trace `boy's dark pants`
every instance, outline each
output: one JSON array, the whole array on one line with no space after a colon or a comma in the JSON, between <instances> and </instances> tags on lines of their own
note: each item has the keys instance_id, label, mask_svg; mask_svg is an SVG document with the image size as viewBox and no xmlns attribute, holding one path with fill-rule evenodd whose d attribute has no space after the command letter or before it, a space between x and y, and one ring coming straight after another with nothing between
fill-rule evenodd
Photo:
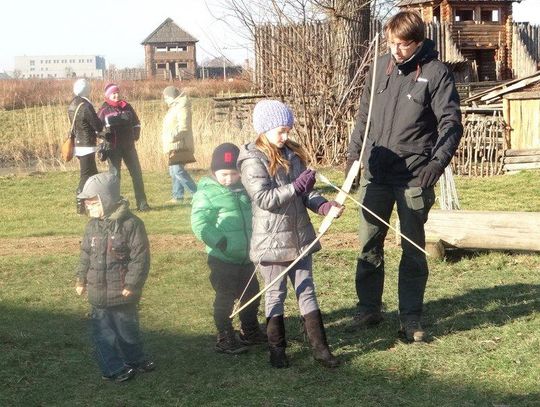
<instances>
[{"instance_id":1,"label":"boy's dark pants","mask_svg":"<svg viewBox=\"0 0 540 407\"><path fill-rule=\"evenodd\" d=\"M144 360L145 356L143 352L139 331L139 320L137 304L126 304L117 306L105 308L92 307L91 316L91 329L92 337L95 347L95 355L99 366L104 376L112 376L120 372L124 368L125 364L136 365Z\"/></svg>"},{"instance_id":2,"label":"boy's dark pants","mask_svg":"<svg viewBox=\"0 0 540 407\"><path fill-rule=\"evenodd\" d=\"M214 304L214 318L215 324L219 332L228 331L233 329L232 322L229 317L232 312L235 300L242 296L241 306L259 292L259 284L256 276L253 276L248 287L246 286L254 271L254 267L253 263L243 264L245 265L226 263L212 256L208 256L208 264L211 271L210 276L210 281L216 293ZM257 314L260 302L260 297L239 313L242 329L251 328L258 326ZM246 290L242 297L244 288Z\"/></svg>"},{"instance_id":3,"label":"boy's dark pants","mask_svg":"<svg viewBox=\"0 0 540 407\"><path fill-rule=\"evenodd\" d=\"M424 225L427 220L429 211L434 202L435 196L433 187L425 189L417 187L396 186L372 183L362 178L360 190L360 202L383 219L388 222L396 202L401 232L421 247L425 247L425 236ZM360 254L358 258L356 274L356 289L359 300L358 305L358 312L377 312L381 311L384 280L384 256L383 249L388 227L361 208L360 213ZM416 248L406 240L401 239L402 255L399 267L398 293L399 299L399 312L401 320L418 319L422 313L424 293L428 277L428 267L425 254Z\"/></svg>"}]
</instances>

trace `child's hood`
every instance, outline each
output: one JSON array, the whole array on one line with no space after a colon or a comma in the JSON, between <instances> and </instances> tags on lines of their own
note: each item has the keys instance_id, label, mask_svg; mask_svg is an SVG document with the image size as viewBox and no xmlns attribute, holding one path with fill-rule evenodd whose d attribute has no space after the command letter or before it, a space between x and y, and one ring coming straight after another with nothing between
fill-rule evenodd
<instances>
[{"instance_id":1,"label":"child's hood","mask_svg":"<svg viewBox=\"0 0 540 407\"><path fill-rule=\"evenodd\" d=\"M90 199L99 196L101 203L103 207L104 215L107 216L114 212L117 209L118 205L122 198L120 194L120 181L118 177L109 173L100 173L90 177L85 184L82 192L76 198L83 199Z\"/></svg>"}]
</instances>

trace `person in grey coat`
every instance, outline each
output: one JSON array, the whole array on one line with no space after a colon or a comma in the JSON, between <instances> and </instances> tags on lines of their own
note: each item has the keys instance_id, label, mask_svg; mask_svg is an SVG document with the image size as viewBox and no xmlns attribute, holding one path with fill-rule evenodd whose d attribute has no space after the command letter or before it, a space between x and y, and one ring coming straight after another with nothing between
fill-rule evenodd
<instances>
[{"instance_id":1,"label":"person in grey coat","mask_svg":"<svg viewBox=\"0 0 540 407\"><path fill-rule=\"evenodd\" d=\"M90 218L81 245L80 263L77 269L76 293L81 296L86 290L91 307L91 330L95 348L95 355L104 379L120 382L131 379L137 371L148 372L155 368L154 362L146 359L140 340L138 306L150 266L150 251L148 238L143 221L131 213L128 201L120 197L120 180L116 175L108 173L100 173L89 178L78 198L83 200Z\"/></svg>"},{"instance_id":2,"label":"person in grey coat","mask_svg":"<svg viewBox=\"0 0 540 407\"><path fill-rule=\"evenodd\" d=\"M253 221L250 248L250 258L257 265L267 285L289 266L317 237L306 209L325 216L336 203L330 202L313 190L315 182L315 171L306 168L307 156L303 148L288 138L294 122L293 114L289 107L276 100L264 100L257 103L253 112L253 123L257 136L256 140L242 147L237 162L242 175L242 181L252 202ZM317 301L312 273L312 254L322 247L317 243L306 256L302 259L287 274L293 284L307 335L313 348L314 358L327 367L336 367L340 363L329 350L320 310ZM289 367L285 351L286 346L284 316L284 303L287 291L287 275L266 290L265 303L265 312L267 320L267 332L271 365L276 368Z\"/></svg>"},{"instance_id":3,"label":"person in grey coat","mask_svg":"<svg viewBox=\"0 0 540 407\"><path fill-rule=\"evenodd\" d=\"M434 186L455 153L463 132L458 94L450 71L437 57L433 41L425 38L424 24L419 14L411 11L403 11L392 17L385 27L390 52L378 58L376 73L371 67L361 99L359 114L348 149L347 168L359 158L364 142L363 171L360 182L360 202L387 222L396 203L402 233L422 247L426 245L424 226L435 198ZM360 251L356 269L357 313L354 318L359 327L374 326L382 321L382 299L384 280L384 242L388 228L363 209L360 212ZM423 299L428 276L428 267L425 254L406 241L402 240L402 255L399 267L399 334L409 342L425 341L425 333L420 323L423 307ZM364 137L372 92L374 96L369 130L366 141ZM375 74L375 89L370 87Z\"/></svg>"}]
</instances>

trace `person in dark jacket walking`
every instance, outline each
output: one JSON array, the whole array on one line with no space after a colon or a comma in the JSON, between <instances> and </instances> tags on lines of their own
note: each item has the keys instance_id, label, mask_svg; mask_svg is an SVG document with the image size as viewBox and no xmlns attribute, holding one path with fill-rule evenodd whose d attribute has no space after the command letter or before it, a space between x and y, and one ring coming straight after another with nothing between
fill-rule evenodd
<instances>
[{"instance_id":1,"label":"person in dark jacket walking","mask_svg":"<svg viewBox=\"0 0 540 407\"><path fill-rule=\"evenodd\" d=\"M385 220L389 221L395 202L400 222L401 232L420 246L425 247L424 225L435 199L434 186L455 153L463 132L458 95L452 74L446 66L438 60L433 41L425 38L423 21L416 12L404 11L395 15L386 23L385 30L390 52L377 60L377 73L371 68L361 97L359 114L348 149L347 168L358 159L364 142L363 171L360 182L360 202ZM356 267L357 312L354 323L362 327L376 325L382 321L382 298L384 278L384 240L389 229L364 210L360 209L360 252ZM403 252L399 266L399 335L411 343L425 340L425 333L420 323L423 309L423 299L428 276L428 267L425 254L403 239L401 243ZM364 141L370 97L371 92L375 92L369 131ZM370 87L375 74L375 89Z\"/></svg>"},{"instance_id":2,"label":"person in dark jacket walking","mask_svg":"<svg viewBox=\"0 0 540 407\"><path fill-rule=\"evenodd\" d=\"M102 131L103 125L96 113L92 104L88 98L91 90L91 84L85 79L78 79L73 86L73 92L75 96L68 107L68 114L70 123L74 122L73 127L73 134L75 141L74 155L78 158L80 166L80 175L79 182L76 193L78 195L82 190L86 182L89 177L98 173L95 158L97 147L97 141L98 133ZM76 210L78 214L85 214L85 209L82 200L76 198Z\"/></svg>"},{"instance_id":3,"label":"person in dark jacket walking","mask_svg":"<svg viewBox=\"0 0 540 407\"><path fill-rule=\"evenodd\" d=\"M324 216L328 214L333 206L340 206L335 202L329 202L313 189L315 182L315 171L306 168L307 155L301 146L288 138L294 122L293 113L289 107L277 100L264 100L257 103L253 112L253 123L257 136L256 140L242 147L238 161L243 183L252 201L253 219L253 234L251 240L250 256L252 261L257 264L267 286L307 249L316 237L307 209ZM283 369L289 365L285 350L286 346L284 316L284 303L287 292L287 275L293 284L307 335L313 350L313 358L325 366L332 368L339 365L338 359L330 352L316 295L312 272L312 253L321 249L319 242L284 276L266 291L265 302L265 312L267 319L267 332L271 366ZM343 210L341 206L336 215L340 215Z\"/></svg>"},{"instance_id":4,"label":"person in dark jacket walking","mask_svg":"<svg viewBox=\"0 0 540 407\"><path fill-rule=\"evenodd\" d=\"M140 133L140 121L132 106L127 101L120 99L120 90L117 84L110 83L104 88L105 100L97 114L105 127L105 139L110 144L110 149L107 154L107 158L109 166L109 172L121 177L121 164L123 160L131 176L135 195L137 210L144 211L150 210L145 193L141 167L135 146L135 142L139 139Z\"/></svg>"},{"instance_id":5,"label":"person in dark jacket walking","mask_svg":"<svg viewBox=\"0 0 540 407\"><path fill-rule=\"evenodd\" d=\"M139 331L138 305L150 266L150 252L149 243L144 223L129 211L129 203L120 196L120 181L114 174L102 173L90 177L78 197L83 200L90 219L86 227L81 246L80 262L77 271L76 293L80 295L87 291L91 309L91 331L95 349L95 355L104 379L120 382L131 379L138 372L147 372L155 369L155 364L145 357Z\"/></svg>"},{"instance_id":6,"label":"person in dark jacket walking","mask_svg":"<svg viewBox=\"0 0 540 407\"><path fill-rule=\"evenodd\" d=\"M210 281L216 293L214 304L214 321L218 332L215 350L222 353L235 354L246 352L248 345L267 343L266 335L261 331L257 317L260 301L255 301L240 313L241 329L238 341L229 316L232 312L235 300L247 301L259 291L259 285L254 272L254 266L249 257L249 249L252 227L252 218L251 203L240 180L240 174L236 167L239 150L237 146L231 143L225 143L218 146L212 154L211 168L212 176L202 178L193 199L191 221L193 231L197 237L205 243L208 256L208 264L211 271Z\"/></svg>"}]
</instances>

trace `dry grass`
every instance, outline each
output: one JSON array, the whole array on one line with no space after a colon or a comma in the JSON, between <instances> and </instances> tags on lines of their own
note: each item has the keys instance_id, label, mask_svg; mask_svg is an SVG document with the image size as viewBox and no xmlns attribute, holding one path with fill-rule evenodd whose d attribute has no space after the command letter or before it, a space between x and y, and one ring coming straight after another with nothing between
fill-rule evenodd
<instances>
[{"instance_id":1,"label":"dry grass","mask_svg":"<svg viewBox=\"0 0 540 407\"><path fill-rule=\"evenodd\" d=\"M50 105L6 111L0 111L0 163L4 166L27 167L31 162L34 169L45 170L52 168L71 169L78 167L77 161L66 164L60 160L59 148L67 133L69 126L65 105ZM242 130L225 123L214 123L211 98L193 98L193 127L196 149L197 163L190 165L197 168L208 168L213 149L219 144L226 141L238 144L245 142L252 138L251 129ZM160 101L134 100L130 101L140 117L142 126L141 139L136 143L142 167L146 170L157 170L166 168L166 160L161 151L161 135L162 121L166 111L166 105Z\"/></svg>"},{"instance_id":2,"label":"dry grass","mask_svg":"<svg viewBox=\"0 0 540 407\"><path fill-rule=\"evenodd\" d=\"M27 108L36 106L65 105L69 103L73 96L72 91L73 80L5 80L0 82L0 110L9 110ZM163 80L143 81L119 81L118 83L126 100L152 100L159 99L164 88L172 84L183 89L192 97L208 97L220 95L225 95L249 92L251 88L250 82L239 78L227 81L211 80L176 81L172 82ZM92 91L90 99L94 101L102 100L104 87L107 82L100 80L92 80Z\"/></svg>"},{"instance_id":3,"label":"dry grass","mask_svg":"<svg viewBox=\"0 0 540 407\"><path fill-rule=\"evenodd\" d=\"M66 164L60 160L59 148L69 129L69 122L67 116L67 107L72 97L71 89L73 81L61 80L13 80L0 82L0 166L29 167L44 170L51 168L76 168L78 161ZM193 98L193 126L196 148L197 163L191 165L198 168L208 168L212 149L220 143L226 141L238 143L244 142L253 136L249 131L242 131L227 124L215 124L213 120L212 104L210 96L237 94L249 90L249 82L236 80L226 82L217 80L173 82ZM166 168L166 159L161 153L160 134L166 107L160 100L162 90L172 82L162 81L124 81L119 83L123 95L134 107L142 121L142 135L137 147L143 169L153 170ZM93 81L91 99L98 109L102 99L103 81Z\"/></svg>"}]
</instances>

